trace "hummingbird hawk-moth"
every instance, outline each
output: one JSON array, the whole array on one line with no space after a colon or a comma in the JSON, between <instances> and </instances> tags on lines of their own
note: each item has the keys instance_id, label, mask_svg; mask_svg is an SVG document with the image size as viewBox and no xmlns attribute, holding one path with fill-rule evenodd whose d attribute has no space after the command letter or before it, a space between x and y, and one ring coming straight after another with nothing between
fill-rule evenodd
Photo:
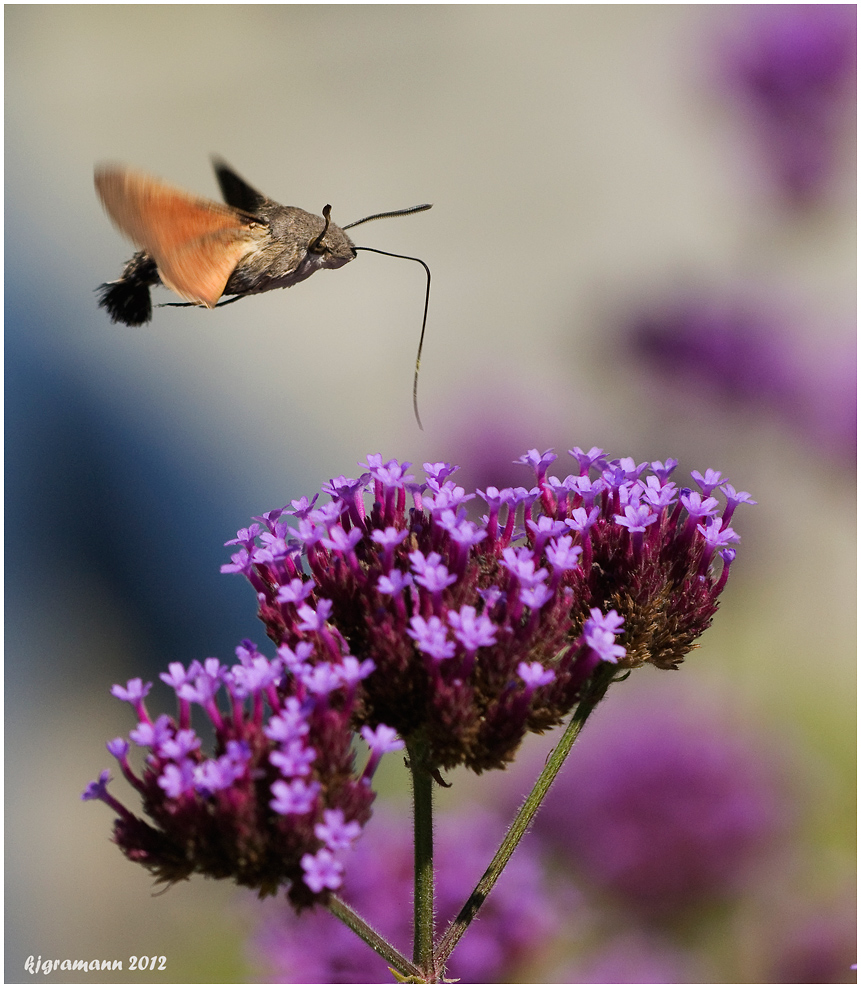
<instances>
[{"instance_id":1,"label":"hummingbird hawk-moth","mask_svg":"<svg viewBox=\"0 0 861 988\"><path fill-rule=\"evenodd\" d=\"M212 159L225 203L198 197L144 173L117 165L102 165L95 169L95 186L105 210L121 232L140 248L124 267L119 279L99 286L99 305L106 309L112 321L139 327L152 319L151 287L161 284L172 290L185 301L166 305L222 306L251 295L298 284L320 269L342 267L363 250L418 261L428 274L425 307L414 379L413 398L417 421L417 383L430 289L430 270L421 259L354 245L344 231L370 220L414 213L432 208L427 204L372 215L341 227L330 221L331 206L325 205L322 217L296 207L284 206L254 189L220 159Z\"/></svg>"}]
</instances>

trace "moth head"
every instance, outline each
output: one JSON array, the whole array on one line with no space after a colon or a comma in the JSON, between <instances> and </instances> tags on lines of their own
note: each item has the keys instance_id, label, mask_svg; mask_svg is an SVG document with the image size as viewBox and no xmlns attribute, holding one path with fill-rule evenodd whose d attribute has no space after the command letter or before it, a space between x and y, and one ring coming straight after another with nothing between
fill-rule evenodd
<instances>
[{"instance_id":1,"label":"moth head","mask_svg":"<svg viewBox=\"0 0 861 988\"><path fill-rule=\"evenodd\" d=\"M310 242L307 249L310 257L317 258L317 267L335 268L340 267L356 257L356 250L352 242L342 229L330 221L331 206L327 204L323 209L324 224L322 230Z\"/></svg>"}]
</instances>

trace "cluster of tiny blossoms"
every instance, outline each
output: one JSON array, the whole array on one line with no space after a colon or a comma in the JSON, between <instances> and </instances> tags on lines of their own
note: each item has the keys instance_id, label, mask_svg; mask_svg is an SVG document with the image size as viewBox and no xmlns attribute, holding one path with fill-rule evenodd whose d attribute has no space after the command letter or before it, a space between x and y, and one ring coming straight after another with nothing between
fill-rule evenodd
<instances>
[{"instance_id":1,"label":"cluster of tiny blossoms","mask_svg":"<svg viewBox=\"0 0 861 988\"><path fill-rule=\"evenodd\" d=\"M284 886L297 909L321 901L342 884L344 853L371 815L371 778L382 755L405 745L427 772L463 764L477 772L509 763L526 731L540 732L560 722L597 678L647 662L674 669L710 623L735 554L730 518L739 503L752 501L713 471L692 474L700 491L677 487L669 478L677 462L639 464L573 448L579 471L561 480L547 472L556 455L531 450L518 461L533 469L535 486L467 493L450 478L456 468L444 463L425 464L426 481L416 483L406 464L370 456L360 479L335 478L323 488L332 501L319 507L305 498L262 516L228 543L240 547L223 571L244 573L257 592L260 616L277 650L272 660L244 641L231 669L214 658L171 666L160 678L177 693L177 715L152 717L145 704L151 685L135 678L111 692L134 708L138 724L128 737L107 743L125 778L139 792L149 824L108 793L109 772L88 786L83 798L102 800L115 811L114 840L128 857L168 883L199 873L227 877L267 895ZM192 724L192 706L200 707L216 740L210 758ZM370 759L361 774L354 767L354 731L370 746ZM131 742L147 751L140 775L129 761ZM471 500L487 509L477 523L467 516ZM719 487L727 500L722 510L712 492Z\"/></svg>"},{"instance_id":2,"label":"cluster of tiny blossoms","mask_svg":"<svg viewBox=\"0 0 861 988\"><path fill-rule=\"evenodd\" d=\"M106 771L84 791L83 799L101 799L117 813L113 837L126 856L148 868L162 882L175 882L196 872L219 878L232 877L237 883L270 895L284 884L295 907L308 906L342 884L343 865L340 859L370 817L372 775L383 753L402 747L393 730L383 725L360 732L372 751L364 771L356 777L352 744L358 686L374 667L369 659L361 662L343 650L331 634L279 649L275 659L267 659L247 640L236 650L238 662L229 669L214 657L185 667L173 662L160 678L177 693L177 718L162 714L153 720L144 701L153 684L134 679L111 690L114 696L133 705L138 722L129 739L147 751L143 773L137 776L129 760L130 742L118 737L107 745L128 782L138 791L154 826L135 816L106 789L110 774ZM215 737L215 756L205 757L201 738L190 724L193 703L203 708ZM228 710L222 710L216 699L222 687L228 696Z\"/></svg>"},{"instance_id":3,"label":"cluster of tiny blossoms","mask_svg":"<svg viewBox=\"0 0 861 988\"><path fill-rule=\"evenodd\" d=\"M477 772L509 763L526 731L541 732L560 722L607 663L622 670L649 662L661 668L675 668L710 623L729 572L738 536L728 525L737 504L752 501L713 470L692 474L699 491L678 487L669 479L678 461L646 463L607 458L602 450L573 448L578 471L561 480L547 472L556 454L531 450L517 461L532 469L535 483L529 488L485 489L469 495L450 478L457 468L445 463L424 463L425 482L416 482L407 464L370 455L358 480L338 476L322 488L332 501L321 506L305 498L259 517L227 544L240 546L223 571L245 574L257 593L260 619L281 653L300 656L312 641L374 664L357 691L355 727L392 726L430 771L463 765ZM477 523L468 516L471 500L486 510ZM719 487L726 499L722 510L713 492Z\"/></svg>"}]
</instances>

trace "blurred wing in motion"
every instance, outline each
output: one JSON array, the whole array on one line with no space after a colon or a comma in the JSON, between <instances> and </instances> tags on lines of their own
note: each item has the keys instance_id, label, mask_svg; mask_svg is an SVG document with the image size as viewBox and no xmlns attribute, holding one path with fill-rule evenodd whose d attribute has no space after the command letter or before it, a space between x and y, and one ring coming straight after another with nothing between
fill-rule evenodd
<instances>
[{"instance_id":1,"label":"blurred wing in motion","mask_svg":"<svg viewBox=\"0 0 861 988\"><path fill-rule=\"evenodd\" d=\"M103 166L95 172L95 186L105 209L119 230L154 259L163 283L187 301L213 308L221 296L229 278L239 262L268 229L264 221L233 207L192 195L143 173L117 166Z\"/></svg>"}]
</instances>

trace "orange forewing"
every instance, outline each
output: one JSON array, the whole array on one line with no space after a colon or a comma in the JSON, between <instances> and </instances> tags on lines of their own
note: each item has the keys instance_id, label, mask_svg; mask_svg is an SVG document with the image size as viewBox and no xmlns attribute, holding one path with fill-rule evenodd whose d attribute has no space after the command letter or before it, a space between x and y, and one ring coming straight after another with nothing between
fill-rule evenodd
<instances>
[{"instance_id":1,"label":"orange forewing","mask_svg":"<svg viewBox=\"0 0 861 988\"><path fill-rule=\"evenodd\" d=\"M95 178L96 188L106 210L117 227L138 246L144 248L155 260L162 283L188 301L212 308L223 293L226 283L239 261L253 247L255 224L252 217L232 207L192 195L145 174L120 167L107 166L97 170Z\"/></svg>"}]
</instances>

